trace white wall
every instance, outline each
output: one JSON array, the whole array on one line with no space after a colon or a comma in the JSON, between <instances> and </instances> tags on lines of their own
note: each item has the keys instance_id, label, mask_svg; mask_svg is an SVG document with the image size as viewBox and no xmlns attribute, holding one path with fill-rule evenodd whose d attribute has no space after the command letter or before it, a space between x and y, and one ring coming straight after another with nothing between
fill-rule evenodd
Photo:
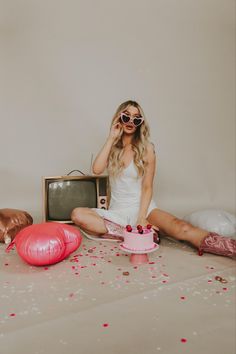
<instances>
[{"instance_id":1,"label":"white wall","mask_svg":"<svg viewBox=\"0 0 236 354\"><path fill-rule=\"evenodd\" d=\"M142 105L151 126L152 140L156 145L158 156L158 165L155 183L155 197L159 207L180 216L191 211L212 207L235 212L235 10L235 1L231 0L62 0L2 0L0 4L0 108L1 125L0 142L1 159L0 208L8 207L28 210L37 222L41 216L41 177L64 174L75 168L88 172L91 154L98 151L106 138L113 113L121 102L128 99L136 99Z\"/></svg>"}]
</instances>

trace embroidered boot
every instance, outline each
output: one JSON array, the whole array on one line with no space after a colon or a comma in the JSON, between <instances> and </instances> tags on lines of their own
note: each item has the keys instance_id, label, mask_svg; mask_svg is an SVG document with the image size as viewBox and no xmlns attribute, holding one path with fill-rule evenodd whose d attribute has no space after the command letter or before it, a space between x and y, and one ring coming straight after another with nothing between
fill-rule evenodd
<instances>
[{"instance_id":1,"label":"embroidered boot","mask_svg":"<svg viewBox=\"0 0 236 354\"><path fill-rule=\"evenodd\" d=\"M153 240L156 244L160 244L161 240L159 234L158 236L158 231L160 231L154 228L153 229L154 233L153 234Z\"/></svg>"},{"instance_id":2,"label":"embroidered boot","mask_svg":"<svg viewBox=\"0 0 236 354\"><path fill-rule=\"evenodd\" d=\"M103 219L108 232L100 237L100 238L110 240L119 241L123 241L124 239L124 235L123 237L124 231L124 227L119 224L115 223L105 218Z\"/></svg>"},{"instance_id":3,"label":"embroidered boot","mask_svg":"<svg viewBox=\"0 0 236 354\"><path fill-rule=\"evenodd\" d=\"M219 235L219 234L213 232L209 232L207 236L203 239L201 244L199 248L199 255L202 256L204 252L206 252L224 256L227 256L236 259L236 240L228 237L224 237Z\"/></svg>"}]
</instances>

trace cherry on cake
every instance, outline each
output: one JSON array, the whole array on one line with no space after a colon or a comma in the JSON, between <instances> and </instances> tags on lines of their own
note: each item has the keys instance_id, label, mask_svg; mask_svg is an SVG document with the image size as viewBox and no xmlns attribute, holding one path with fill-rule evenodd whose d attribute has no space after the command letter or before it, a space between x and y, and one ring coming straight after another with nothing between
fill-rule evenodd
<instances>
[{"instance_id":1,"label":"cherry on cake","mask_svg":"<svg viewBox=\"0 0 236 354\"><path fill-rule=\"evenodd\" d=\"M124 231L124 241L122 245L123 247L129 249L127 250L140 251L147 251L154 248L156 246L153 240L153 233L154 233L151 225L147 225L146 227L142 227L141 225L137 225L137 227L132 227L131 225L127 225Z\"/></svg>"}]
</instances>

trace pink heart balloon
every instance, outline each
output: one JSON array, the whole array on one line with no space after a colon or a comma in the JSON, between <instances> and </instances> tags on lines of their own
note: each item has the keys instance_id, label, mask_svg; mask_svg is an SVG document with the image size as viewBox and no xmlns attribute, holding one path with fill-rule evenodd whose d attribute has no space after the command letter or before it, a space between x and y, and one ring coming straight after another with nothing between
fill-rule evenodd
<instances>
[{"instance_id":1,"label":"pink heart balloon","mask_svg":"<svg viewBox=\"0 0 236 354\"><path fill-rule=\"evenodd\" d=\"M61 261L74 251L80 246L82 239L80 232L75 228L71 226L54 222L45 222L47 223L36 224L26 227L18 233L12 243L7 248L6 250L8 253L15 243L18 254L28 263L39 266L53 264Z\"/></svg>"}]
</instances>

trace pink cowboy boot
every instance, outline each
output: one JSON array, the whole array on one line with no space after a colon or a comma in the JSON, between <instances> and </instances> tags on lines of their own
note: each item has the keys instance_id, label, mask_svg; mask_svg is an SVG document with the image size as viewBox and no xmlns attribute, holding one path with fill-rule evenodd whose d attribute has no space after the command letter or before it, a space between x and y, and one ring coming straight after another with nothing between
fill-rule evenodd
<instances>
[{"instance_id":1,"label":"pink cowboy boot","mask_svg":"<svg viewBox=\"0 0 236 354\"><path fill-rule=\"evenodd\" d=\"M220 236L219 234L213 232L209 232L207 236L203 239L199 248L199 255L202 256L204 252L211 253L219 255L226 256L233 258L236 258L236 240L232 239L232 238Z\"/></svg>"},{"instance_id":2,"label":"pink cowboy boot","mask_svg":"<svg viewBox=\"0 0 236 354\"><path fill-rule=\"evenodd\" d=\"M124 227L119 224L116 223L104 218L104 222L107 229L107 233L101 236L100 237L100 238L109 240L113 240L122 241L124 240L124 235L123 237L124 231Z\"/></svg>"},{"instance_id":3,"label":"pink cowboy boot","mask_svg":"<svg viewBox=\"0 0 236 354\"><path fill-rule=\"evenodd\" d=\"M153 229L154 233L153 234L153 241L158 244L160 244L161 240L158 234L158 231L160 231L154 228Z\"/></svg>"}]
</instances>

